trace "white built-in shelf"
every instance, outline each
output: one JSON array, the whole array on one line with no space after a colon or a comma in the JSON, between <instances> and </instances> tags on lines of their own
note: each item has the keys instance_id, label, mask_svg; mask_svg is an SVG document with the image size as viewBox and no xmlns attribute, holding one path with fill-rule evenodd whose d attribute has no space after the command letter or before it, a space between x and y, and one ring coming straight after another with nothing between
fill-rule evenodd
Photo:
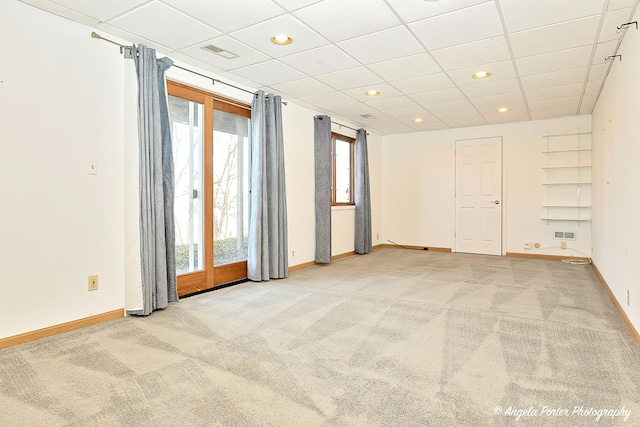
<instances>
[{"instance_id":1,"label":"white built-in shelf","mask_svg":"<svg viewBox=\"0 0 640 427\"><path fill-rule=\"evenodd\" d=\"M543 207L548 208L591 208L591 205L543 205Z\"/></svg>"},{"instance_id":2,"label":"white built-in shelf","mask_svg":"<svg viewBox=\"0 0 640 427\"><path fill-rule=\"evenodd\" d=\"M577 132L542 135L546 140L546 145L542 151L546 163L541 169L545 171L546 181L542 183L545 189L547 199L542 207L544 210L542 220L549 222L565 222L587 223L591 221L590 205L591 197L591 142L590 131L579 131Z\"/></svg>"},{"instance_id":3,"label":"white built-in shelf","mask_svg":"<svg viewBox=\"0 0 640 427\"><path fill-rule=\"evenodd\" d=\"M544 217L540 219L542 220L551 221L569 221L586 222L590 222L592 218L580 218L576 217L570 218L548 217Z\"/></svg>"},{"instance_id":4,"label":"white built-in shelf","mask_svg":"<svg viewBox=\"0 0 640 427\"><path fill-rule=\"evenodd\" d=\"M541 152L543 153L555 153L570 152L589 151L592 149L590 148L575 148L571 149L563 149L545 150Z\"/></svg>"},{"instance_id":5,"label":"white built-in shelf","mask_svg":"<svg viewBox=\"0 0 640 427\"><path fill-rule=\"evenodd\" d=\"M592 183L590 182L546 182L542 184L545 185L589 185Z\"/></svg>"},{"instance_id":6,"label":"white built-in shelf","mask_svg":"<svg viewBox=\"0 0 640 427\"><path fill-rule=\"evenodd\" d=\"M560 169L579 168L587 168L592 166L590 165L563 165L561 166L550 166L542 167L542 169Z\"/></svg>"},{"instance_id":7,"label":"white built-in shelf","mask_svg":"<svg viewBox=\"0 0 640 427\"><path fill-rule=\"evenodd\" d=\"M581 131L577 132L566 133L552 134L546 134L542 136L546 138L551 137L572 136L575 135L583 135L590 134L593 132L589 131Z\"/></svg>"}]
</instances>

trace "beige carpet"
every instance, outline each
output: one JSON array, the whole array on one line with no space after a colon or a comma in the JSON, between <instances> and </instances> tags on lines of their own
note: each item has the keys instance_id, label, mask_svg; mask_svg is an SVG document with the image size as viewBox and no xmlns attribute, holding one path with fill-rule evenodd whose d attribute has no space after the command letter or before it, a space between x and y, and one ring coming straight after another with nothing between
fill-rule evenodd
<instances>
[{"instance_id":1,"label":"beige carpet","mask_svg":"<svg viewBox=\"0 0 640 427\"><path fill-rule=\"evenodd\" d=\"M292 273L290 279L260 283L247 283L186 299L146 318L127 318L0 351L0 426L384 426L585 425L589 426L640 425L640 353L590 267L550 261L391 249L382 249L365 256L358 256Z\"/></svg>"}]
</instances>

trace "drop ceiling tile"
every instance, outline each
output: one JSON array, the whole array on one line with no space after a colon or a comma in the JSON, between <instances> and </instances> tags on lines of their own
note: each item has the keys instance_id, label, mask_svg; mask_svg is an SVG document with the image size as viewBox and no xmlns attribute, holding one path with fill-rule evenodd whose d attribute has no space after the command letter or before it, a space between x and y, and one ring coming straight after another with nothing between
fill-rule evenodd
<instances>
[{"instance_id":1,"label":"drop ceiling tile","mask_svg":"<svg viewBox=\"0 0 640 427\"><path fill-rule=\"evenodd\" d=\"M106 21L132 9L147 1L148 0L121 0L99 1L73 0L53 0L54 3L64 6L94 18L100 21Z\"/></svg>"},{"instance_id":2,"label":"drop ceiling tile","mask_svg":"<svg viewBox=\"0 0 640 427\"><path fill-rule=\"evenodd\" d=\"M321 47L280 58L280 61L289 65L311 76L314 76L356 67L359 63L334 45L327 45Z\"/></svg>"},{"instance_id":3,"label":"drop ceiling tile","mask_svg":"<svg viewBox=\"0 0 640 427\"><path fill-rule=\"evenodd\" d=\"M580 67L588 66L591 58L591 53L593 48L592 44L584 46L547 53L519 58L516 59L519 75L525 76L550 72Z\"/></svg>"},{"instance_id":4,"label":"drop ceiling tile","mask_svg":"<svg viewBox=\"0 0 640 427\"><path fill-rule=\"evenodd\" d=\"M486 120L481 116L465 119L455 119L443 120L446 124L453 128L457 128L475 126L481 126L487 124Z\"/></svg>"},{"instance_id":5,"label":"drop ceiling tile","mask_svg":"<svg viewBox=\"0 0 640 427\"><path fill-rule=\"evenodd\" d=\"M215 73L219 73L223 70L215 66L205 62L199 60L179 52L173 52L170 54L170 58L176 61L180 61L183 63L176 63L176 65L180 65L185 68L191 69L193 66L201 68L203 70L209 71ZM169 71L174 69L172 66L167 72L169 75Z\"/></svg>"},{"instance_id":6,"label":"drop ceiling tile","mask_svg":"<svg viewBox=\"0 0 640 427\"><path fill-rule=\"evenodd\" d=\"M489 38L488 39L456 46L433 51L432 54L438 63L446 70L454 70L473 66L477 64L497 62L510 59L510 55L504 36Z\"/></svg>"},{"instance_id":7,"label":"drop ceiling tile","mask_svg":"<svg viewBox=\"0 0 640 427\"><path fill-rule=\"evenodd\" d=\"M277 58L311 49L328 44L324 38L290 15L283 15L276 18L253 25L234 32L230 33L231 36L253 47L274 58ZM270 40L275 34L288 34L293 40L290 44L284 45L277 45Z\"/></svg>"},{"instance_id":8,"label":"drop ceiling tile","mask_svg":"<svg viewBox=\"0 0 640 427\"><path fill-rule=\"evenodd\" d=\"M390 28L400 24L399 20L383 0L365 0L355 1L333 0L326 0L295 12L294 15L321 34L333 42L336 42ZM357 18L357 25L353 20Z\"/></svg>"},{"instance_id":9,"label":"drop ceiling tile","mask_svg":"<svg viewBox=\"0 0 640 427\"><path fill-rule=\"evenodd\" d=\"M600 14L603 10L604 0L562 0L561 7L557 0L537 0L533 1L511 0L501 0L500 4L507 29L510 33L572 20L589 16Z\"/></svg>"},{"instance_id":10,"label":"drop ceiling tile","mask_svg":"<svg viewBox=\"0 0 640 427\"><path fill-rule=\"evenodd\" d=\"M414 107L418 108L418 105L411 99L405 96L397 96L397 97L378 99L373 99L365 101L366 104L380 111L384 112L388 109L395 109L407 107Z\"/></svg>"},{"instance_id":11,"label":"drop ceiling tile","mask_svg":"<svg viewBox=\"0 0 640 427\"><path fill-rule=\"evenodd\" d=\"M604 64L600 64L592 65L589 72L589 76L588 80L590 81L595 80L604 80L606 74L609 68L610 64L611 63L602 63Z\"/></svg>"},{"instance_id":12,"label":"drop ceiling tile","mask_svg":"<svg viewBox=\"0 0 640 427\"><path fill-rule=\"evenodd\" d=\"M386 109L385 112L389 117L402 121L404 123L410 124L414 118L419 117L423 119L423 123L428 123L440 121L430 113L424 108L419 106L412 106L410 107L406 107L394 109Z\"/></svg>"},{"instance_id":13,"label":"drop ceiling tile","mask_svg":"<svg viewBox=\"0 0 640 427\"><path fill-rule=\"evenodd\" d=\"M532 116L534 112L538 112L546 110L572 110L574 115L576 113L580 97L576 96L577 97L560 98L554 99L550 99L535 101L529 101L528 104L532 114Z\"/></svg>"},{"instance_id":14,"label":"drop ceiling tile","mask_svg":"<svg viewBox=\"0 0 640 427\"><path fill-rule=\"evenodd\" d=\"M629 19L632 8L627 8L609 12L606 14L600 34L598 42L602 42L619 39L625 30L618 30L617 27L624 23L626 23Z\"/></svg>"},{"instance_id":15,"label":"drop ceiling tile","mask_svg":"<svg viewBox=\"0 0 640 427\"><path fill-rule=\"evenodd\" d=\"M500 106L509 108L507 112L502 113L498 111L499 107L487 106L477 109L488 121L493 122L504 122L504 120L500 120L500 118L508 118L507 121L513 121L513 117L517 117L524 121L528 120L528 115L526 105L523 103L515 103L517 104L503 105Z\"/></svg>"},{"instance_id":16,"label":"drop ceiling tile","mask_svg":"<svg viewBox=\"0 0 640 427\"><path fill-rule=\"evenodd\" d=\"M403 20L408 23L427 18L443 14L485 2L488 0L450 0L439 2L396 0L386 0Z\"/></svg>"},{"instance_id":17,"label":"drop ceiling tile","mask_svg":"<svg viewBox=\"0 0 640 427\"><path fill-rule=\"evenodd\" d=\"M420 104L433 114L439 117L441 113L445 113L458 111L465 110L469 110L473 109L473 105L469 101L465 100L461 100L457 101L454 101L442 103L428 103Z\"/></svg>"},{"instance_id":18,"label":"drop ceiling tile","mask_svg":"<svg viewBox=\"0 0 640 427\"><path fill-rule=\"evenodd\" d=\"M180 50L181 53L207 63L212 64L224 70L232 70L272 59L263 53L227 35L222 35L193 46ZM202 48L209 45L213 45L223 49L227 52L237 55L237 57L230 59Z\"/></svg>"},{"instance_id":19,"label":"drop ceiling tile","mask_svg":"<svg viewBox=\"0 0 640 427\"><path fill-rule=\"evenodd\" d=\"M539 101L549 99L572 97L581 96L584 86L584 82L575 84L553 87L529 90L525 92L526 97L528 101Z\"/></svg>"},{"instance_id":20,"label":"drop ceiling tile","mask_svg":"<svg viewBox=\"0 0 640 427\"><path fill-rule=\"evenodd\" d=\"M595 95L587 95L583 96L583 99L581 104L580 107L579 113L583 115L586 114L592 114L592 113L594 109L597 98L597 95L593 94Z\"/></svg>"},{"instance_id":21,"label":"drop ceiling tile","mask_svg":"<svg viewBox=\"0 0 640 427\"><path fill-rule=\"evenodd\" d=\"M594 80L588 82L585 89L585 94L597 94L600 92L602 85L603 87L604 81L602 80Z\"/></svg>"},{"instance_id":22,"label":"drop ceiling tile","mask_svg":"<svg viewBox=\"0 0 640 427\"><path fill-rule=\"evenodd\" d=\"M582 46L592 43L595 39L596 34L599 22L599 15L580 19L510 34L510 39L513 52L516 58L527 56L540 54Z\"/></svg>"},{"instance_id":23,"label":"drop ceiling tile","mask_svg":"<svg viewBox=\"0 0 640 427\"><path fill-rule=\"evenodd\" d=\"M317 79L330 86L338 90L342 90L359 87L366 85L375 85L382 82L384 80L365 67L361 66L350 69L332 73L316 76Z\"/></svg>"},{"instance_id":24,"label":"drop ceiling tile","mask_svg":"<svg viewBox=\"0 0 640 427\"><path fill-rule=\"evenodd\" d=\"M615 41L610 41L597 44L593 60L593 64L609 64L611 60L606 60L606 57L616 54L615 53L618 41L614 40ZM620 60L616 58L616 61Z\"/></svg>"},{"instance_id":25,"label":"drop ceiling tile","mask_svg":"<svg viewBox=\"0 0 640 427\"><path fill-rule=\"evenodd\" d=\"M460 87L461 89L467 96L476 98L499 94L505 94L520 91L520 86L516 78L510 79L494 81L487 79L481 84Z\"/></svg>"},{"instance_id":26,"label":"drop ceiling tile","mask_svg":"<svg viewBox=\"0 0 640 427\"><path fill-rule=\"evenodd\" d=\"M347 94L353 98L363 102L375 99L393 98L402 95L402 93L388 83L379 83L379 84L363 86L355 88L343 90L343 93ZM372 97L364 94L369 90L377 90L381 93L379 95Z\"/></svg>"},{"instance_id":27,"label":"drop ceiling tile","mask_svg":"<svg viewBox=\"0 0 640 427\"><path fill-rule=\"evenodd\" d=\"M637 0L610 0L609 4L608 11L611 11L625 8L632 7L634 6Z\"/></svg>"},{"instance_id":28,"label":"drop ceiling tile","mask_svg":"<svg viewBox=\"0 0 640 427\"><path fill-rule=\"evenodd\" d=\"M458 120L475 119L482 118L479 112L475 109L466 109L464 110L460 110L444 112L438 112L436 115L443 121L447 123L452 120Z\"/></svg>"},{"instance_id":29,"label":"drop ceiling tile","mask_svg":"<svg viewBox=\"0 0 640 427\"><path fill-rule=\"evenodd\" d=\"M405 133L411 132L415 131L411 127L404 124L396 120L390 119L386 119L382 120L374 120L366 122L369 126L365 126L365 129L370 129L376 130L386 135Z\"/></svg>"},{"instance_id":30,"label":"drop ceiling tile","mask_svg":"<svg viewBox=\"0 0 640 427\"><path fill-rule=\"evenodd\" d=\"M354 99L340 92L332 92L332 93L317 95L309 97L304 97L300 99L311 104L322 108L331 109L338 106L343 105L352 104L356 101Z\"/></svg>"},{"instance_id":31,"label":"drop ceiling tile","mask_svg":"<svg viewBox=\"0 0 640 427\"><path fill-rule=\"evenodd\" d=\"M583 68L578 68L553 72L522 77L521 81L525 90L528 90L560 86L578 83L584 83L588 67L581 67Z\"/></svg>"},{"instance_id":32,"label":"drop ceiling tile","mask_svg":"<svg viewBox=\"0 0 640 427\"><path fill-rule=\"evenodd\" d=\"M423 48L404 26L400 26L337 43L337 45L359 61L364 64L375 63L424 52Z\"/></svg>"},{"instance_id":33,"label":"drop ceiling tile","mask_svg":"<svg viewBox=\"0 0 640 427\"><path fill-rule=\"evenodd\" d=\"M258 82L263 85L273 85L293 80L298 80L307 76L293 68L276 60L268 61L234 70L233 73L242 77Z\"/></svg>"},{"instance_id":34,"label":"drop ceiling tile","mask_svg":"<svg viewBox=\"0 0 640 427\"><path fill-rule=\"evenodd\" d=\"M481 85L489 81L496 81L515 78L516 74L511 60L510 60L487 64L479 64L476 66L450 71L447 73L458 86ZM490 79L476 79L471 76L478 71L487 71L491 73Z\"/></svg>"},{"instance_id":35,"label":"drop ceiling tile","mask_svg":"<svg viewBox=\"0 0 640 427\"><path fill-rule=\"evenodd\" d=\"M407 95L436 90L449 88L455 86L449 77L444 73L437 73L428 75L395 81L390 82L392 85Z\"/></svg>"},{"instance_id":36,"label":"drop ceiling tile","mask_svg":"<svg viewBox=\"0 0 640 427\"><path fill-rule=\"evenodd\" d=\"M155 1L117 18L108 23L123 30L176 50L210 39L222 33L165 4ZM178 27L182 31L175 31Z\"/></svg>"},{"instance_id":37,"label":"drop ceiling tile","mask_svg":"<svg viewBox=\"0 0 640 427\"><path fill-rule=\"evenodd\" d=\"M561 107L545 110L531 111L531 115L533 120L540 120L550 118L564 117L576 115L576 108L572 108L567 106L568 107Z\"/></svg>"},{"instance_id":38,"label":"drop ceiling tile","mask_svg":"<svg viewBox=\"0 0 640 427\"><path fill-rule=\"evenodd\" d=\"M209 25L226 33L272 18L283 13L283 9L271 0L249 1L207 0L163 0L186 13ZM173 31L177 28L183 28L174 26Z\"/></svg>"},{"instance_id":39,"label":"drop ceiling tile","mask_svg":"<svg viewBox=\"0 0 640 427\"><path fill-rule=\"evenodd\" d=\"M503 31L500 19L494 2L487 2L470 7L409 24L410 28L429 50L434 50L502 35Z\"/></svg>"},{"instance_id":40,"label":"drop ceiling tile","mask_svg":"<svg viewBox=\"0 0 640 427\"><path fill-rule=\"evenodd\" d=\"M509 123L520 122L529 120L529 115L525 112L521 112L514 114L503 114L497 115L485 116L486 121L490 124L496 124Z\"/></svg>"},{"instance_id":41,"label":"drop ceiling tile","mask_svg":"<svg viewBox=\"0 0 640 427\"><path fill-rule=\"evenodd\" d=\"M333 92L334 89L312 78L306 78L298 80L290 81L278 84L272 85L273 89L279 92L286 94L295 98L300 98Z\"/></svg>"},{"instance_id":42,"label":"drop ceiling tile","mask_svg":"<svg viewBox=\"0 0 640 427\"><path fill-rule=\"evenodd\" d=\"M515 104L519 104L524 103L522 93L520 91L498 95L494 95L482 97L471 97L470 100L477 108L488 107L495 109L503 106L507 106Z\"/></svg>"},{"instance_id":43,"label":"drop ceiling tile","mask_svg":"<svg viewBox=\"0 0 640 427\"><path fill-rule=\"evenodd\" d=\"M370 114L376 117L381 118L385 116L384 114L372 107L362 102L353 102L353 103L332 107L331 111L336 114L342 116L346 118L350 118L355 117L359 120L363 120L366 119L361 116L364 114Z\"/></svg>"},{"instance_id":44,"label":"drop ceiling tile","mask_svg":"<svg viewBox=\"0 0 640 427\"><path fill-rule=\"evenodd\" d=\"M415 131L425 131L438 130L447 129L450 127L443 122L438 120L433 122L410 123L409 126Z\"/></svg>"},{"instance_id":45,"label":"drop ceiling tile","mask_svg":"<svg viewBox=\"0 0 640 427\"><path fill-rule=\"evenodd\" d=\"M219 74L223 81L227 81L235 85L240 86L244 86L248 90L254 90L255 88L259 88L263 85L258 82L248 79L238 75L231 72L222 72ZM250 97L248 102L252 102ZM242 95L246 95L246 93L242 93Z\"/></svg>"},{"instance_id":46,"label":"drop ceiling tile","mask_svg":"<svg viewBox=\"0 0 640 427\"><path fill-rule=\"evenodd\" d=\"M454 101L464 100L465 98L464 94L456 87L451 88L443 89L432 91L419 93L411 95L411 98L422 105L427 104L433 104Z\"/></svg>"},{"instance_id":47,"label":"drop ceiling tile","mask_svg":"<svg viewBox=\"0 0 640 427\"><path fill-rule=\"evenodd\" d=\"M292 11L308 6L312 4L317 3L322 0L275 0L278 4L287 10Z\"/></svg>"},{"instance_id":48,"label":"drop ceiling tile","mask_svg":"<svg viewBox=\"0 0 640 427\"><path fill-rule=\"evenodd\" d=\"M419 54L391 60L368 65L369 68L387 81L400 80L427 74L434 74L442 71L439 66L427 52Z\"/></svg>"},{"instance_id":49,"label":"drop ceiling tile","mask_svg":"<svg viewBox=\"0 0 640 427\"><path fill-rule=\"evenodd\" d=\"M109 38L108 35L116 36L125 41L124 44L142 44L148 47L155 49L160 53L167 54L174 50L166 46L161 45L138 35L130 33L119 28L106 23L101 23L96 26L98 32L104 31L109 35L102 34Z\"/></svg>"}]
</instances>

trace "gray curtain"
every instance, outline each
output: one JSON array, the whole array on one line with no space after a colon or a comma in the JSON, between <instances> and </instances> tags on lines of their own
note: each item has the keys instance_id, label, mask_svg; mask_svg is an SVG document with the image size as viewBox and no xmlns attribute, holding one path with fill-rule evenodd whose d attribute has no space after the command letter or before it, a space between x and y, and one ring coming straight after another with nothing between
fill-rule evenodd
<instances>
[{"instance_id":1,"label":"gray curtain","mask_svg":"<svg viewBox=\"0 0 640 427\"><path fill-rule=\"evenodd\" d=\"M138 80L138 118L140 205L141 263L143 301L143 311L130 314L148 315L154 310L166 307L169 302L177 301L175 254L175 239L173 209L174 205L174 178L171 135L168 114L167 98L164 73L173 64L169 58L156 59L155 50L139 44L131 49L132 58L135 63Z\"/></svg>"},{"instance_id":2,"label":"gray curtain","mask_svg":"<svg viewBox=\"0 0 640 427\"><path fill-rule=\"evenodd\" d=\"M270 94L266 97L264 91L258 91L254 96L252 104L251 181L251 199L248 248L248 279L255 281L265 281L271 278L284 278L288 276L288 246L286 197L281 97Z\"/></svg>"},{"instance_id":3,"label":"gray curtain","mask_svg":"<svg viewBox=\"0 0 640 427\"><path fill-rule=\"evenodd\" d=\"M365 254L371 252L372 248L371 204L370 195L368 158L367 138L365 129L358 129L356 136L355 160L355 252L359 254Z\"/></svg>"},{"instance_id":4,"label":"gray curtain","mask_svg":"<svg viewBox=\"0 0 640 427\"><path fill-rule=\"evenodd\" d=\"M331 213L333 176L332 175L333 162L332 157L331 122L331 117L321 115L314 118L315 174L315 207L316 229L316 247L315 262L320 263L330 263L331 259Z\"/></svg>"}]
</instances>

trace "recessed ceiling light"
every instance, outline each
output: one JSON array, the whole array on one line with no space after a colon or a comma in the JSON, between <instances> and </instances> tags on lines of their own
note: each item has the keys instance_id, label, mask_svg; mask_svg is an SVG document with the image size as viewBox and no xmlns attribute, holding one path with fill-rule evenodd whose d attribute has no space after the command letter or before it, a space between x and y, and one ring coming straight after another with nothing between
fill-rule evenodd
<instances>
[{"instance_id":1,"label":"recessed ceiling light","mask_svg":"<svg viewBox=\"0 0 640 427\"><path fill-rule=\"evenodd\" d=\"M381 93L377 90L373 89L366 92L365 93L366 96L377 96Z\"/></svg>"},{"instance_id":2,"label":"recessed ceiling light","mask_svg":"<svg viewBox=\"0 0 640 427\"><path fill-rule=\"evenodd\" d=\"M279 45L286 45L291 43L292 42L292 38L285 34L280 34L273 36L271 39L272 42Z\"/></svg>"},{"instance_id":3,"label":"recessed ceiling light","mask_svg":"<svg viewBox=\"0 0 640 427\"><path fill-rule=\"evenodd\" d=\"M487 77L491 76L491 73L486 71L481 71L474 73L472 76L473 78L478 79L489 78Z\"/></svg>"},{"instance_id":4,"label":"recessed ceiling light","mask_svg":"<svg viewBox=\"0 0 640 427\"><path fill-rule=\"evenodd\" d=\"M413 122L418 123L420 123L424 121L424 119L420 117L417 117L413 119Z\"/></svg>"},{"instance_id":5,"label":"recessed ceiling light","mask_svg":"<svg viewBox=\"0 0 640 427\"><path fill-rule=\"evenodd\" d=\"M508 108L506 107L501 107L496 111L503 113L508 111Z\"/></svg>"}]
</instances>

